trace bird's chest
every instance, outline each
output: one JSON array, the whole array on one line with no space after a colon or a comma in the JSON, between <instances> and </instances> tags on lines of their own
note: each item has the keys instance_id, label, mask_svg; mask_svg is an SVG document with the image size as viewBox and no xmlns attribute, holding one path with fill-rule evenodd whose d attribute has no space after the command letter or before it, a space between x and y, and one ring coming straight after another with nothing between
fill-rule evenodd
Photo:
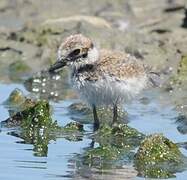
<instances>
[{"instance_id":1,"label":"bird's chest","mask_svg":"<svg viewBox=\"0 0 187 180\"><path fill-rule=\"evenodd\" d=\"M95 82L97 78L94 72L95 72L94 69L95 69L94 65L88 64L72 71L71 76L71 83L73 87L77 89L86 88L91 82L91 84Z\"/></svg>"},{"instance_id":2,"label":"bird's chest","mask_svg":"<svg viewBox=\"0 0 187 180\"><path fill-rule=\"evenodd\" d=\"M70 82L73 88L76 88L74 89L80 90L85 87L86 80L86 76L84 74L76 72L75 72L71 74Z\"/></svg>"}]
</instances>

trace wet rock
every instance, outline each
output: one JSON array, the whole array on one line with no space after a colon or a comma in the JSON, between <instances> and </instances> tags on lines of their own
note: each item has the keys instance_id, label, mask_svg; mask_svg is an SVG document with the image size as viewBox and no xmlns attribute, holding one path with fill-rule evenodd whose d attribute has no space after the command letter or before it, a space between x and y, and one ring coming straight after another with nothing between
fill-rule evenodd
<instances>
[{"instance_id":1,"label":"wet rock","mask_svg":"<svg viewBox=\"0 0 187 180\"><path fill-rule=\"evenodd\" d=\"M14 114L9 118L1 123L2 126L7 128L14 127L20 127L20 131L14 131L10 133L10 135L18 137L24 140L19 143L26 143L33 144L33 149L35 157L36 156L47 156L48 150L48 145L51 140L56 140L57 137L63 137L68 140L71 141L80 141L82 140L83 132L84 132L83 125L79 123L73 122L68 124L64 127L60 127L57 123L57 122L52 120L51 115L50 107L48 102L43 100L37 101L33 103L30 103L30 107L28 107L29 102L28 98L21 106L25 106L24 105L22 105L27 103L27 107L25 107L25 110L18 112Z\"/></svg>"},{"instance_id":2,"label":"wet rock","mask_svg":"<svg viewBox=\"0 0 187 180\"><path fill-rule=\"evenodd\" d=\"M140 133L136 130L124 124L116 124L112 127L108 126L109 125L104 125L96 132L94 136L91 137L92 141L90 144L90 147L84 149L85 151L81 156L83 160L83 164L93 168L106 169L117 166L121 164L121 159L126 162L131 163L134 156L134 152L133 151L140 143L140 142L144 137L144 135ZM96 148L95 144L97 144Z\"/></svg>"},{"instance_id":3,"label":"wet rock","mask_svg":"<svg viewBox=\"0 0 187 180\"><path fill-rule=\"evenodd\" d=\"M123 161L130 163L132 161L134 154L134 153L126 149L121 148L111 145L107 144L109 145L102 145L98 147L87 149L82 156L83 162L84 165L88 165L90 167L105 170L105 169L109 169L116 166L120 165L120 160L123 159Z\"/></svg>"},{"instance_id":4,"label":"wet rock","mask_svg":"<svg viewBox=\"0 0 187 180\"><path fill-rule=\"evenodd\" d=\"M144 135L136 130L137 129L132 128L125 124L116 124L111 127L107 125L103 125L98 131L96 134L95 139L98 142L102 145L107 145L109 144L115 146L119 148L128 149L133 149L139 145L142 139L143 140L145 137L145 135Z\"/></svg>"},{"instance_id":5,"label":"wet rock","mask_svg":"<svg viewBox=\"0 0 187 180\"><path fill-rule=\"evenodd\" d=\"M155 134L147 137L143 140L135 156L135 164L136 168L139 173L139 176L147 177L152 178L167 178L174 177L174 173L181 170L177 169L184 163L183 158L183 156L177 146L177 145L172 142L171 141L160 134Z\"/></svg>"},{"instance_id":6,"label":"wet rock","mask_svg":"<svg viewBox=\"0 0 187 180\"><path fill-rule=\"evenodd\" d=\"M20 89L17 88L13 90L6 101L3 103L4 105L13 106L19 106L23 103L25 102L26 98L24 94Z\"/></svg>"},{"instance_id":7,"label":"wet rock","mask_svg":"<svg viewBox=\"0 0 187 180\"><path fill-rule=\"evenodd\" d=\"M67 124L64 128L65 131L73 131L73 132L77 131L81 132L84 131L83 126L83 125L77 122L71 122Z\"/></svg>"},{"instance_id":8,"label":"wet rock","mask_svg":"<svg viewBox=\"0 0 187 180\"><path fill-rule=\"evenodd\" d=\"M74 142L78 141L82 141L84 131L83 124L76 122L71 122L67 124L63 127L62 126L61 134L60 132L61 136L63 136L66 140L70 141L74 141Z\"/></svg>"},{"instance_id":9,"label":"wet rock","mask_svg":"<svg viewBox=\"0 0 187 180\"><path fill-rule=\"evenodd\" d=\"M56 135L54 135L55 130L56 131L60 131L61 127L57 125L57 122L52 120L50 112L50 108L48 102L44 101L39 101L30 107L26 108L26 109L15 114L11 117L1 123L3 126L8 127L21 127L20 131L14 131L10 133L10 135L18 137L24 140L24 141L19 143L26 143L33 144L33 149L35 157L36 156L47 156L48 151L48 147L49 141L54 140L56 139Z\"/></svg>"},{"instance_id":10,"label":"wet rock","mask_svg":"<svg viewBox=\"0 0 187 180\"><path fill-rule=\"evenodd\" d=\"M187 56L186 56L182 57L182 58L179 65L178 72L178 76L181 76L179 77L180 81L186 81L187 79Z\"/></svg>"},{"instance_id":11,"label":"wet rock","mask_svg":"<svg viewBox=\"0 0 187 180\"><path fill-rule=\"evenodd\" d=\"M113 146L101 146L90 150L86 152L86 156L88 156L87 158L94 159L98 158L97 159L113 160L118 158L120 153L120 150L117 148Z\"/></svg>"},{"instance_id":12,"label":"wet rock","mask_svg":"<svg viewBox=\"0 0 187 180\"><path fill-rule=\"evenodd\" d=\"M5 108L7 108L9 112L9 114L11 117L17 113L25 110L28 108L32 107L37 104L36 100L32 99L29 98L24 95L24 94L20 89L16 88L17 89L13 90L7 99L3 104L4 104Z\"/></svg>"},{"instance_id":13,"label":"wet rock","mask_svg":"<svg viewBox=\"0 0 187 180\"><path fill-rule=\"evenodd\" d=\"M187 56L183 56L178 64L177 72L172 75L163 87L165 88L165 90L169 91L171 97L171 101L172 101L176 108L180 113L180 114L187 115L187 109L186 102L187 94L186 96L187 88Z\"/></svg>"},{"instance_id":14,"label":"wet rock","mask_svg":"<svg viewBox=\"0 0 187 180\"><path fill-rule=\"evenodd\" d=\"M170 57L176 56L174 53L176 48L171 44L166 47L160 47L160 38L156 39L153 35L149 36L143 31L139 32L139 28L136 27L142 22L146 22L147 14L136 9L136 3L134 2L128 3L119 1L115 2L111 1L109 2L104 1L102 2L98 1L99 6L94 3L89 3L90 6L84 6L89 2L85 1L78 5L87 13L79 13L75 14L75 12L79 12L79 9L75 9L73 13L68 11L65 6L73 8L71 5L73 1L67 2L69 3L63 1L63 11L56 5L62 2L57 2L52 5L50 2L46 2L45 6L55 7L55 14L58 12L59 14L54 16L54 19L49 19L49 14L42 8L44 4L40 6L35 2L20 4L20 6L24 6L24 10L29 7L34 11L33 7L37 6L40 10L36 17L40 17L42 13L45 18L40 23L32 22L26 23L25 28L15 33L10 33L7 39L20 43L25 47L29 45L36 48L33 59L37 61L33 63L29 63L34 71L47 66L56 60L56 55L57 49L63 38L71 34L78 33L82 33L92 38L98 47L106 48L110 48L123 51L129 48L131 52L152 65L157 66L157 68L165 66L166 60L169 59L169 64L171 64ZM154 8L157 14L161 13L163 8L165 7L165 3L159 3L157 6L154 2L145 4L142 6L146 6L147 13L153 13L149 9L153 4L158 8ZM116 27L116 23L123 20L125 16L126 24L131 24L126 28L125 32ZM167 28L154 27L154 29L159 30L165 29L169 31L171 30ZM149 32L153 30L150 24L151 29L147 30ZM22 49L24 55L26 51ZM139 18L141 14L142 18ZM163 41L165 42L166 37Z\"/></svg>"},{"instance_id":15,"label":"wet rock","mask_svg":"<svg viewBox=\"0 0 187 180\"><path fill-rule=\"evenodd\" d=\"M49 104L45 101L39 101L35 103L30 103L31 107L29 107L25 109L22 111L18 112L11 117L4 121L3 120L3 125L4 123L6 127L12 127L16 126L27 127L28 129L34 126L41 127L50 125L55 127L55 122L53 125L52 120L50 115L50 111ZM24 102L29 104L29 99L28 101ZM22 102L21 106L23 104Z\"/></svg>"},{"instance_id":16,"label":"wet rock","mask_svg":"<svg viewBox=\"0 0 187 180\"><path fill-rule=\"evenodd\" d=\"M173 84L175 85L180 84L186 81L187 81L187 56L183 56L180 62L179 61L179 65L177 70L177 74L172 77L170 81L172 81L172 85Z\"/></svg>"},{"instance_id":17,"label":"wet rock","mask_svg":"<svg viewBox=\"0 0 187 180\"><path fill-rule=\"evenodd\" d=\"M104 145L106 146L101 146L87 149L81 156L83 162L82 162L85 167L85 165L92 168L93 168L105 170L106 169L110 169L113 167L120 166L120 160L123 159L123 162L131 162L133 156L133 152L128 151L125 149L121 149L117 147L109 145Z\"/></svg>"},{"instance_id":18,"label":"wet rock","mask_svg":"<svg viewBox=\"0 0 187 180\"><path fill-rule=\"evenodd\" d=\"M69 111L72 115L72 113L79 114L83 114L84 115L92 113L91 109L85 104L81 103L75 103L71 104L68 108L69 108Z\"/></svg>"},{"instance_id":19,"label":"wet rock","mask_svg":"<svg viewBox=\"0 0 187 180\"><path fill-rule=\"evenodd\" d=\"M187 134L187 117L184 115L178 115L180 116L176 117L176 123L178 126L177 125L177 130L182 134Z\"/></svg>"}]
</instances>

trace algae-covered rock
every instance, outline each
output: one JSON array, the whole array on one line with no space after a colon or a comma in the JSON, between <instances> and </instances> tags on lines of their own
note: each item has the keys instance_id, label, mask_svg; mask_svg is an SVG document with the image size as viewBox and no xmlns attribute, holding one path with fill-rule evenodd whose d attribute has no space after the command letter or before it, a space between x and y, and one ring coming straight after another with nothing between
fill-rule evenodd
<instances>
[{"instance_id":1,"label":"algae-covered rock","mask_svg":"<svg viewBox=\"0 0 187 180\"><path fill-rule=\"evenodd\" d=\"M3 104L10 106L19 106L23 103L25 102L26 98L22 91L20 89L16 88L17 89L14 89L11 93L8 98Z\"/></svg>"},{"instance_id":2,"label":"algae-covered rock","mask_svg":"<svg viewBox=\"0 0 187 180\"><path fill-rule=\"evenodd\" d=\"M173 177L175 172L177 172L177 168L179 165L180 167L183 162L182 158L183 158L182 154L181 153L176 144L175 144L161 134L154 134L147 137L142 141L140 146L135 156L135 165L138 171L140 176L154 178L166 178Z\"/></svg>"},{"instance_id":3,"label":"algae-covered rock","mask_svg":"<svg viewBox=\"0 0 187 180\"><path fill-rule=\"evenodd\" d=\"M180 75L180 79L183 80L187 80L187 56L184 56L181 60L178 70L178 74Z\"/></svg>"},{"instance_id":4,"label":"algae-covered rock","mask_svg":"<svg viewBox=\"0 0 187 180\"><path fill-rule=\"evenodd\" d=\"M93 112L91 110L86 104L84 104L80 102L76 103L74 103L69 106L68 108L70 113L72 114L76 113L74 114L81 114L86 115L87 113L87 115Z\"/></svg>"},{"instance_id":5,"label":"algae-covered rock","mask_svg":"<svg viewBox=\"0 0 187 180\"><path fill-rule=\"evenodd\" d=\"M96 158L103 159L112 160L116 159L119 155L121 151L117 148L113 146L99 146L99 147L92 149L91 149L86 152L86 156L88 156L88 158Z\"/></svg>"},{"instance_id":6,"label":"algae-covered rock","mask_svg":"<svg viewBox=\"0 0 187 180\"><path fill-rule=\"evenodd\" d=\"M125 153L126 152L127 154L130 152L127 152L114 146L108 145L104 146L100 146L92 149L88 149L82 156L83 156L83 164L87 165L88 166L93 168L104 169L110 169Z\"/></svg>"},{"instance_id":7,"label":"algae-covered rock","mask_svg":"<svg viewBox=\"0 0 187 180\"><path fill-rule=\"evenodd\" d=\"M187 55L186 55L182 57L178 65L177 72L170 78L166 84L165 90L169 91L171 99L170 99L175 106L178 112L179 110L180 114L182 114L186 116L187 116L187 108L186 104L187 98L186 91L187 93Z\"/></svg>"},{"instance_id":8,"label":"algae-covered rock","mask_svg":"<svg viewBox=\"0 0 187 180\"><path fill-rule=\"evenodd\" d=\"M59 126L56 121L53 121L51 114L50 107L48 102L43 100L42 100L32 103L31 101L30 108L28 104L23 111L18 112L6 120L0 123L6 127L13 127L17 126L20 127L20 131L16 131L10 134L17 137L19 137L24 140L24 143L34 144L33 145L34 156L47 156L48 150L48 145L51 140L56 140L56 138L60 136L70 141L78 141L82 140L83 132L84 132L83 125L79 123L73 122L72 122L68 124L64 127ZM29 103L27 98L26 100L21 106L25 104L25 103L29 104Z\"/></svg>"},{"instance_id":9,"label":"algae-covered rock","mask_svg":"<svg viewBox=\"0 0 187 180\"><path fill-rule=\"evenodd\" d=\"M122 163L122 161L125 162L132 163L132 160L134 156L134 152L130 151L129 149L116 147L116 146L108 144L109 145L101 145L97 147L87 149L82 156L83 160L83 164L90 166L88 167L103 169L109 169Z\"/></svg>"},{"instance_id":10,"label":"algae-covered rock","mask_svg":"<svg viewBox=\"0 0 187 180\"><path fill-rule=\"evenodd\" d=\"M172 77L171 80L172 84L177 84L175 83L179 84L185 81L187 81L187 56L183 56L180 62L177 70L177 74Z\"/></svg>"},{"instance_id":11,"label":"algae-covered rock","mask_svg":"<svg viewBox=\"0 0 187 180\"><path fill-rule=\"evenodd\" d=\"M144 139L145 135L144 135L136 130L136 129L130 127L126 124L114 124L112 127L107 125L103 125L98 131L96 134L96 141L103 145L111 144L119 148L132 149L136 147L140 144L141 140Z\"/></svg>"},{"instance_id":12,"label":"algae-covered rock","mask_svg":"<svg viewBox=\"0 0 187 180\"><path fill-rule=\"evenodd\" d=\"M66 140L71 141L82 141L84 131L83 124L81 124L77 122L71 122L67 124L63 127L62 126L61 133L61 134Z\"/></svg>"},{"instance_id":13,"label":"algae-covered rock","mask_svg":"<svg viewBox=\"0 0 187 180\"><path fill-rule=\"evenodd\" d=\"M77 131L81 131L80 132L84 131L83 126L83 125L77 122L71 122L67 124L64 128L65 131L75 131L73 132Z\"/></svg>"},{"instance_id":14,"label":"algae-covered rock","mask_svg":"<svg viewBox=\"0 0 187 180\"><path fill-rule=\"evenodd\" d=\"M89 167L103 169L107 169L118 165L122 162L120 161L132 163L132 160L134 156L134 150L140 143L140 142L144 137L144 135L133 128L130 127L125 124L116 124L112 126L106 125L101 126L92 138L91 137L92 141L89 148L85 149L85 151L82 156L83 162L83 164L89 165ZM97 144L96 148L94 146Z\"/></svg>"},{"instance_id":15,"label":"algae-covered rock","mask_svg":"<svg viewBox=\"0 0 187 180\"><path fill-rule=\"evenodd\" d=\"M51 115L50 112L50 106L48 102L46 101L42 101L42 100L38 102L37 103L34 107L32 107L27 109L20 113L19 113L23 119L22 124L21 122L21 127L28 127L26 128L33 127L37 127L41 128L45 127L52 128L57 128L57 123L52 121Z\"/></svg>"},{"instance_id":16,"label":"algae-covered rock","mask_svg":"<svg viewBox=\"0 0 187 180\"><path fill-rule=\"evenodd\" d=\"M23 103L22 105L26 104L27 102L28 107L22 111L20 111L15 114L9 118L5 121L3 121L3 125L4 123L6 127L20 126L24 128L26 127L28 128L33 127L37 127L50 126L55 127L56 123L53 123L52 120L50 113L50 107L48 103L49 102L43 101L33 102L28 99L28 100Z\"/></svg>"},{"instance_id":17,"label":"algae-covered rock","mask_svg":"<svg viewBox=\"0 0 187 180\"><path fill-rule=\"evenodd\" d=\"M21 112L26 109L32 107L37 104L36 100L32 99L29 98L24 95L24 93L19 89L17 88L13 90L10 94L6 101L3 102L4 106L8 109L9 113L9 114L11 117L16 114L16 113Z\"/></svg>"},{"instance_id":18,"label":"algae-covered rock","mask_svg":"<svg viewBox=\"0 0 187 180\"><path fill-rule=\"evenodd\" d=\"M7 120L3 122L3 125L7 127L13 127L18 126L21 128L20 131L17 131L12 134L10 134L23 139L24 139L24 143L28 143L33 144L34 148L33 147L34 155L39 156L47 156L48 148L49 141L57 139L55 134L54 136L54 132L59 131L61 131L62 127L58 126L57 122L52 120L50 112L50 107L48 101L44 101L40 100L42 101L38 101L33 104L31 102L30 107L28 107L22 111L18 112L11 117L7 119ZM27 103L29 104L28 100L27 100L22 104Z\"/></svg>"}]
</instances>

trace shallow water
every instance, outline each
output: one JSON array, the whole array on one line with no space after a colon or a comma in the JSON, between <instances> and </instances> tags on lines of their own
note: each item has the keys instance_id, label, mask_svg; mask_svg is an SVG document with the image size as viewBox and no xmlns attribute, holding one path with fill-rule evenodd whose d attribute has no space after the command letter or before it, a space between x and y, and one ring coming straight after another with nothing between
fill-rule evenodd
<instances>
[{"instance_id":1,"label":"shallow water","mask_svg":"<svg viewBox=\"0 0 187 180\"><path fill-rule=\"evenodd\" d=\"M20 180L27 178L28 179L51 179L49 180L58 179L121 179L133 179L136 175L133 166L132 161L127 161L122 159L118 165L113 167L106 172L82 164L81 154L88 148L89 148L92 141L90 137L92 133L91 119L89 124L84 124L84 128L86 131L82 137L77 141L70 141L68 138L60 136L56 136L54 140L49 141L46 157L37 157L32 144L25 144L22 138L10 135L11 132L19 131L19 129L10 129L2 127L0 134L0 179L7 180L19 179ZM171 140L177 143L181 142L185 142L187 138L187 134L182 134L177 130L176 117L178 116L178 112L174 108L170 101L170 98L168 94L163 94L158 90L144 92L144 100L134 100L131 104L125 105L125 109L127 110L128 114L129 125L135 128L146 135L154 133L162 133ZM68 106L77 100L69 99L56 102L50 102L54 108L53 113L53 119L56 119L60 125L64 125L71 121L71 114L68 113ZM0 121L7 119L9 115L7 110L2 104L13 90L17 88L21 89L25 94L29 94L21 84L0 84ZM187 171L184 171L176 174L177 179L186 179ZM180 148L183 154L187 156L187 152L184 148ZM135 177L139 180L143 178ZM94 145L96 148L97 144Z\"/></svg>"}]
</instances>

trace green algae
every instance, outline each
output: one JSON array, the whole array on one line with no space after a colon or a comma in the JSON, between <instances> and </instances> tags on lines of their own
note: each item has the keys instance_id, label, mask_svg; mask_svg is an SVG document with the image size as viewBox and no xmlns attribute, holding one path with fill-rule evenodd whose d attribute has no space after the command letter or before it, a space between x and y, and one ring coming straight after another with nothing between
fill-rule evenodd
<instances>
[{"instance_id":1,"label":"green algae","mask_svg":"<svg viewBox=\"0 0 187 180\"><path fill-rule=\"evenodd\" d=\"M122 156L126 156L131 152L123 150L111 145L103 145L105 146L101 146L94 148L90 149L90 148L86 150L82 156L82 160L83 164L87 165L88 166L94 168L92 167L99 169L109 169L117 163L120 159L121 158L126 159Z\"/></svg>"},{"instance_id":2,"label":"green algae","mask_svg":"<svg viewBox=\"0 0 187 180\"><path fill-rule=\"evenodd\" d=\"M27 109L23 111L22 111L21 115L23 120L21 124L21 127L25 127L30 128L35 127L40 128L44 127L53 128L58 128L57 123L52 120L50 112L50 107L48 102L43 100L37 102L37 104L33 107Z\"/></svg>"},{"instance_id":3,"label":"green algae","mask_svg":"<svg viewBox=\"0 0 187 180\"><path fill-rule=\"evenodd\" d=\"M175 85L179 85L184 82L187 81L187 56L183 56L180 62L178 67L177 72L175 75L170 78L170 83Z\"/></svg>"},{"instance_id":4,"label":"green algae","mask_svg":"<svg viewBox=\"0 0 187 180\"><path fill-rule=\"evenodd\" d=\"M120 160L127 161L129 162L132 161L134 154L133 150L139 145L144 136L143 134L125 124L116 124L112 126L106 125L101 126L92 138L92 140L91 147L86 150L83 155L83 162L88 165L93 167L102 169L106 169L110 168L115 165L120 164ZM96 143L100 146L94 147L95 142Z\"/></svg>"},{"instance_id":5,"label":"green algae","mask_svg":"<svg viewBox=\"0 0 187 180\"><path fill-rule=\"evenodd\" d=\"M35 102L29 100L31 99L27 99L20 105L19 109L20 108L25 105L25 109L16 113L15 113L9 118L1 123L3 125L6 127L20 127L20 131L12 133L11 135L18 137L19 137L24 140L24 144L25 143L33 144L33 151L35 156L47 156L48 150L48 145L51 140L55 141L57 137L61 136L70 141L78 141L82 140L81 138L83 131L84 133L83 125L79 123L73 122L69 123L64 127L59 126L57 122L52 120L50 106L48 102L44 100L34 101Z\"/></svg>"},{"instance_id":6,"label":"green algae","mask_svg":"<svg viewBox=\"0 0 187 180\"><path fill-rule=\"evenodd\" d=\"M136 129L130 127L126 124L114 124L112 127L108 125L104 125L100 128L96 134L96 139L100 144L104 145L111 144L117 147L122 148L129 149L133 149L139 145L142 139L144 139L145 135L144 135L136 130Z\"/></svg>"},{"instance_id":7,"label":"green algae","mask_svg":"<svg viewBox=\"0 0 187 180\"><path fill-rule=\"evenodd\" d=\"M85 104L78 102L79 103L74 103L69 106L68 109L69 107L69 112L72 114L80 114L84 115L92 113L91 109Z\"/></svg>"},{"instance_id":8,"label":"green algae","mask_svg":"<svg viewBox=\"0 0 187 180\"><path fill-rule=\"evenodd\" d=\"M82 124L77 122L71 122L67 124L62 128L61 134L63 134L63 136L66 140L71 141L81 141L82 139L84 131L85 132Z\"/></svg>"},{"instance_id":9,"label":"green algae","mask_svg":"<svg viewBox=\"0 0 187 180\"><path fill-rule=\"evenodd\" d=\"M14 133L10 135L13 135L19 137L23 139L25 144L26 143L33 144L33 149L35 157L36 156L47 156L48 149L48 145L51 140L55 140L56 136L53 132L61 130L61 126L58 126L57 122L52 120L50 112L50 107L48 102L43 100L33 102L28 99L20 106L26 106L27 103L27 107L24 110L16 113L6 120L3 123L5 127L13 127L17 126L20 127L20 131Z\"/></svg>"},{"instance_id":10,"label":"green algae","mask_svg":"<svg viewBox=\"0 0 187 180\"><path fill-rule=\"evenodd\" d=\"M105 160L107 159L108 160L114 160L118 158L121 152L120 149L117 148L113 146L107 145L109 146L100 146L96 148L88 150L86 153L87 158L94 159L92 158L97 158Z\"/></svg>"},{"instance_id":11,"label":"green algae","mask_svg":"<svg viewBox=\"0 0 187 180\"><path fill-rule=\"evenodd\" d=\"M64 128L64 131L71 131L75 132L76 131L83 132L84 131L83 126L83 125L77 122L72 122L68 123Z\"/></svg>"},{"instance_id":12,"label":"green algae","mask_svg":"<svg viewBox=\"0 0 187 180\"><path fill-rule=\"evenodd\" d=\"M178 73L179 79L180 81L184 81L185 80L186 82L187 78L187 56L183 56L183 57L180 62L178 69Z\"/></svg>"},{"instance_id":13,"label":"green algae","mask_svg":"<svg viewBox=\"0 0 187 180\"><path fill-rule=\"evenodd\" d=\"M142 141L140 146L135 156L135 164L136 168L138 171L140 176L152 178L168 178L173 177L175 172L177 172L177 168L183 164L182 154L178 148L177 145L172 142L171 141L160 134L155 134L148 136Z\"/></svg>"}]
</instances>

